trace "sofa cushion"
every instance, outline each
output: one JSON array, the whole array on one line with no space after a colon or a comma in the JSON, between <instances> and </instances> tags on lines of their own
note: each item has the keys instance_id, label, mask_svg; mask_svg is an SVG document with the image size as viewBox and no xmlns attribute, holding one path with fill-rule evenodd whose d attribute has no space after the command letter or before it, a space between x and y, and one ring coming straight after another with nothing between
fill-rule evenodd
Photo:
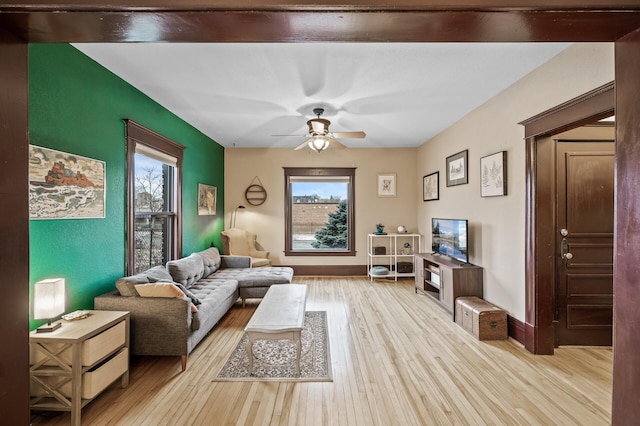
<instances>
[{"instance_id":1,"label":"sofa cushion","mask_svg":"<svg viewBox=\"0 0 640 426\"><path fill-rule=\"evenodd\" d=\"M121 296L126 297L133 297L139 295L135 288L135 285L140 284L144 284L149 283L147 276L143 273L134 275L121 278L116 281L116 286Z\"/></svg>"},{"instance_id":2,"label":"sofa cushion","mask_svg":"<svg viewBox=\"0 0 640 426\"><path fill-rule=\"evenodd\" d=\"M172 277L172 280L183 285L188 288L203 277L204 271L203 257L195 253L187 257L180 259L167 262L167 268Z\"/></svg>"},{"instance_id":3,"label":"sofa cushion","mask_svg":"<svg viewBox=\"0 0 640 426\"><path fill-rule=\"evenodd\" d=\"M141 297L149 297L172 298L186 298L185 294L173 283L165 283L157 282L155 283L139 284L135 286L136 290ZM198 312L198 308L191 302L191 312Z\"/></svg>"},{"instance_id":4,"label":"sofa cushion","mask_svg":"<svg viewBox=\"0 0 640 426\"><path fill-rule=\"evenodd\" d=\"M163 265L153 267L142 273L142 274L146 275L149 283L162 282L173 282L185 295L187 297L196 305L201 304L200 300L183 285L179 283L175 283L171 275L168 271Z\"/></svg>"},{"instance_id":5,"label":"sofa cushion","mask_svg":"<svg viewBox=\"0 0 640 426\"><path fill-rule=\"evenodd\" d=\"M238 280L238 287L267 287L273 284L281 284L290 283L293 277L294 272L292 268L288 267L279 267L275 266L266 268L230 268L220 269L214 276L219 279L229 279Z\"/></svg>"},{"instance_id":6,"label":"sofa cushion","mask_svg":"<svg viewBox=\"0 0 640 426\"><path fill-rule=\"evenodd\" d=\"M200 327L201 322L212 316L217 316L215 313L220 310L226 300L232 297L237 298L238 281L234 280L218 279L216 274L207 278L203 278L193 285L190 289L202 303L198 305L199 313L193 316L190 330L195 331Z\"/></svg>"},{"instance_id":7,"label":"sofa cushion","mask_svg":"<svg viewBox=\"0 0 640 426\"><path fill-rule=\"evenodd\" d=\"M229 279L219 279L216 274L213 278L206 278L202 279L197 283L193 285L190 289L202 303L202 305L212 304L216 305L230 296L238 289L238 284L237 280Z\"/></svg>"},{"instance_id":8,"label":"sofa cushion","mask_svg":"<svg viewBox=\"0 0 640 426\"><path fill-rule=\"evenodd\" d=\"M195 253L202 257L203 262L204 266L204 272L203 276L207 277L217 271L220 267L221 261L221 257L217 248L211 246L211 248Z\"/></svg>"},{"instance_id":9,"label":"sofa cushion","mask_svg":"<svg viewBox=\"0 0 640 426\"><path fill-rule=\"evenodd\" d=\"M150 283L157 282L168 282L173 281L172 277L166 267L161 265L150 268L142 273L146 275Z\"/></svg>"}]
</instances>

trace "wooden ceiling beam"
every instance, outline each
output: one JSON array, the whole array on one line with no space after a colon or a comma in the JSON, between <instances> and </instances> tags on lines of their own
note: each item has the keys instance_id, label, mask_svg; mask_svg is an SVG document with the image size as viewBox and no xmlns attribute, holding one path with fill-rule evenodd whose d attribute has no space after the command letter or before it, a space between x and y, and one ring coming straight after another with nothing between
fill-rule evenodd
<instances>
[{"instance_id":1,"label":"wooden ceiling beam","mask_svg":"<svg viewBox=\"0 0 640 426\"><path fill-rule=\"evenodd\" d=\"M640 9L640 1L634 0L520 0L459 0L453 2L449 0L396 0L392 2L388 0L352 0L348 2L341 0L327 0L320 2L313 0L300 0L293 2L280 2L272 0L112 0L106 5L103 0L48 1L14 0L0 6L0 10L13 11L88 11L249 11L403 11L435 11L450 10L463 11L467 10L476 11L521 11L572 10L579 11L636 10Z\"/></svg>"},{"instance_id":2,"label":"wooden ceiling beam","mask_svg":"<svg viewBox=\"0 0 640 426\"><path fill-rule=\"evenodd\" d=\"M9 28L26 41L43 43L58 42L335 42L546 42L609 42L614 41L640 26L640 11L452 11L416 11L341 12L333 11L317 12L305 11L155 11L121 12L91 11L58 11L4 12L0 11L0 25Z\"/></svg>"}]
</instances>

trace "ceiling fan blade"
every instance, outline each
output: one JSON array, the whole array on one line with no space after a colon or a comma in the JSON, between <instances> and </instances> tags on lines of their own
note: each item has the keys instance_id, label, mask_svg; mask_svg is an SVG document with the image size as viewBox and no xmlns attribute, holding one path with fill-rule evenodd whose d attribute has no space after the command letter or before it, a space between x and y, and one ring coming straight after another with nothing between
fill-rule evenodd
<instances>
[{"instance_id":1,"label":"ceiling fan blade","mask_svg":"<svg viewBox=\"0 0 640 426\"><path fill-rule=\"evenodd\" d=\"M278 134L274 135L270 135L273 137L307 137L310 135L297 134L299 135L287 134Z\"/></svg>"},{"instance_id":2,"label":"ceiling fan blade","mask_svg":"<svg viewBox=\"0 0 640 426\"><path fill-rule=\"evenodd\" d=\"M295 147L294 150L299 150L305 148L311 140L312 139L308 139L301 144Z\"/></svg>"},{"instance_id":3,"label":"ceiling fan blade","mask_svg":"<svg viewBox=\"0 0 640 426\"><path fill-rule=\"evenodd\" d=\"M344 149L347 147L335 139L331 138L328 138L329 143L331 148L334 149Z\"/></svg>"},{"instance_id":4,"label":"ceiling fan blade","mask_svg":"<svg viewBox=\"0 0 640 426\"><path fill-rule=\"evenodd\" d=\"M361 131L356 131L352 132L332 132L332 136L336 138L365 138L366 136L365 132Z\"/></svg>"}]
</instances>

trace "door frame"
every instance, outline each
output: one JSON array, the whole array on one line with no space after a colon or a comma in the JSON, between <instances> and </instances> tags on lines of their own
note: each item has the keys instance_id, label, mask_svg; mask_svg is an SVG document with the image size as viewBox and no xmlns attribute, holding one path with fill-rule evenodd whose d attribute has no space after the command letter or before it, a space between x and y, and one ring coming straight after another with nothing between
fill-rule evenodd
<instances>
[{"instance_id":1,"label":"door frame","mask_svg":"<svg viewBox=\"0 0 640 426\"><path fill-rule=\"evenodd\" d=\"M555 156L554 143L547 137L611 116L615 110L614 83L610 82L591 91L521 122L525 129L526 156L525 201L525 348L535 354L550 355L554 353L555 334L553 325L554 317L555 260L555 211L556 207L555 192Z\"/></svg>"}]
</instances>

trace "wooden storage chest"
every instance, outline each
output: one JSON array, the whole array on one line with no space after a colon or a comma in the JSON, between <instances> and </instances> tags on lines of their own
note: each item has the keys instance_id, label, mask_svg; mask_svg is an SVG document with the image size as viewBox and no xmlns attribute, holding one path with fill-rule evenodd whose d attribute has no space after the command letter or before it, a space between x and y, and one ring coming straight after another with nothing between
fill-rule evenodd
<instances>
[{"instance_id":1,"label":"wooden storage chest","mask_svg":"<svg viewBox=\"0 0 640 426\"><path fill-rule=\"evenodd\" d=\"M460 297L456 299L456 310L455 321L470 333L480 340L503 340L508 338L507 323L507 315L505 311L478 297L473 296L471 297Z\"/></svg>"}]
</instances>

